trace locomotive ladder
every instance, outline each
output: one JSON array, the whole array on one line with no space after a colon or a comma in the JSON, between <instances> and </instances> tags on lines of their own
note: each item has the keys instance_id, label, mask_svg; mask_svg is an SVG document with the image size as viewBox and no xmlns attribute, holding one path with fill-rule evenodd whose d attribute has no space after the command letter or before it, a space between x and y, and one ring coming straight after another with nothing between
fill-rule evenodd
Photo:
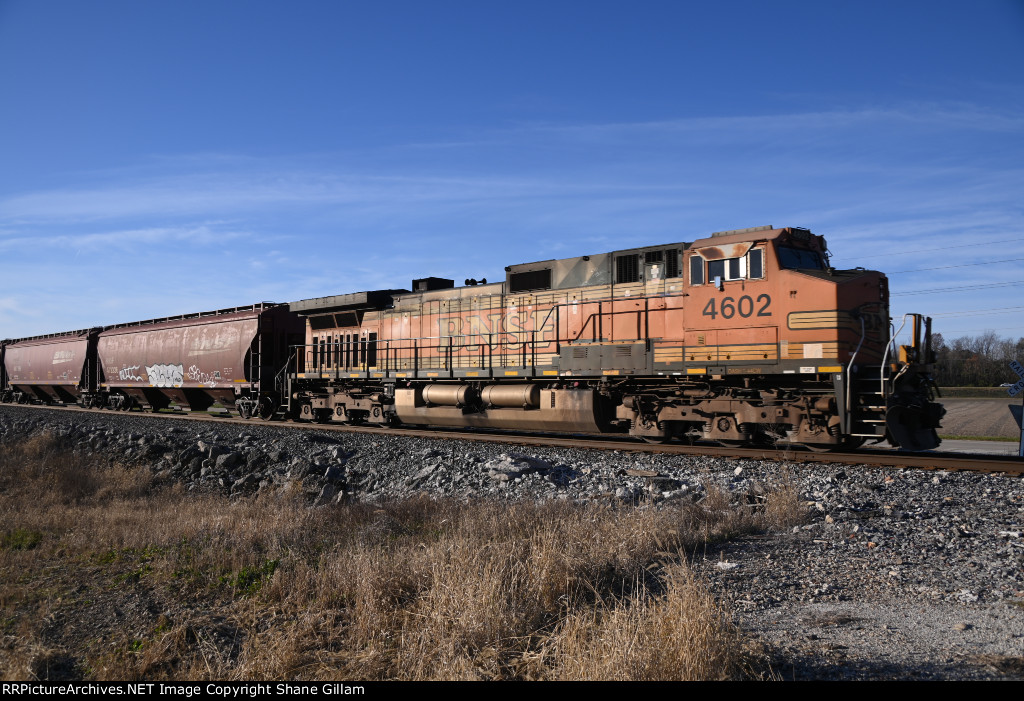
<instances>
[{"instance_id":1,"label":"locomotive ladder","mask_svg":"<svg viewBox=\"0 0 1024 701\"><path fill-rule=\"evenodd\" d=\"M882 439L886 436L886 420L887 398L881 387L888 387L889 375L886 368L879 366L866 366L861 368L857 375L852 379L851 415L851 435L858 437Z\"/></svg>"}]
</instances>

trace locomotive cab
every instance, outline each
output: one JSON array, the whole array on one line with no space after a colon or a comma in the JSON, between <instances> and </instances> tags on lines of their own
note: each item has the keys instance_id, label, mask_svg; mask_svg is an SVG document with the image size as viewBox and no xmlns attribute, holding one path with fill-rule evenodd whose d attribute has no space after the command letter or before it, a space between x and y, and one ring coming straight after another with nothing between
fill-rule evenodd
<instances>
[{"instance_id":1,"label":"locomotive cab","mask_svg":"<svg viewBox=\"0 0 1024 701\"><path fill-rule=\"evenodd\" d=\"M714 363L705 372L729 387L729 376L752 375L745 385L760 386L766 368L779 392L765 406L783 396L804 398L807 408L772 427L749 420L740 435L746 438L762 433L777 442L792 442L822 448L849 446L871 439L914 450L932 449L940 443L935 430L943 413L932 392L931 367L927 362L931 328L924 322L924 333L915 330L913 343L896 354L891 345L887 279L881 272L860 269L840 270L830 267L825 239L803 228L763 228L721 233L694 243L689 250L690 292L686 330L688 362L705 359ZM738 425L745 418L764 418L772 413L745 410L736 415ZM922 319L915 316L915 329L922 327ZM691 375L701 368L687 368Z\"/></svg>"}]
</instances>

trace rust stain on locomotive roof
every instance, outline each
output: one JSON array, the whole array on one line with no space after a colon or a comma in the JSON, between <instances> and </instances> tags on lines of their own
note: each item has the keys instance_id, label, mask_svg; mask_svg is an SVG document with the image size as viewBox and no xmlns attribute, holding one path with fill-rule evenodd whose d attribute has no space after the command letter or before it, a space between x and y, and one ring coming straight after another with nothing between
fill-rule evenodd
<instances>
[{"instance_id":1,"label":"rust stain on locomotive roof","mask_svg":"<svg viewBox=\"0 0 1024 701\"><path fill-rule=\"evenodd\" d=\"M736 258L744 256L749 250L753 246L753 242L731 244L712 246L700 248L695 248L691 249L702 256L705 260L716 260L728 258Z\"/></svg>"},{"instance_id":2,"label":"rust stain on locomotive roof","mask_svg":"<svg viewBox=\"0 0 1024 701\"><path fill-rule=\"evenodd\" d=\"M716 236L695 240L691 245L689 251L698 253L707 260L716 260L743 256L759 241L773 240L785 233L788 229L771 229Z\"/></svg>"},{"instance_id":3,"label":"rust stain on locomotive roof","mask_svg":"<svg viewBox=\"0 0 1024 701\"><path fill-rule=\"evenodd\" d=\"M737 243L753 243L759 241L776 239L789 229L783 228L771 229L760 230L753 232L742 232L738 233L707 237L694 240L690 247L694 248L711 247Z\"/></svg>"}]
</instances>

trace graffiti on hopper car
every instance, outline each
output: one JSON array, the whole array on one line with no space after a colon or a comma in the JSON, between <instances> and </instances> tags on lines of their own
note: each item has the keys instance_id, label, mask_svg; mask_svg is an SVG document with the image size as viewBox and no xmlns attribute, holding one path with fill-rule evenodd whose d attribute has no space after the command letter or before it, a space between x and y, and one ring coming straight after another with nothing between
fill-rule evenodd
<instances>
[{"instance_id":1,"label":"graffiti on hopper car","mask_svg":"<svg viewBox=\"0 0 1024 701\"><path fill-rule=\"evenodd\" d=\"M124 381L130 380L139 382L143 381L144 378L136 374L136 371L141 367L137 365L133 366L128 366L124 365L118 372L119 380Z\"/></svg>"},{"instance_id":2,"label":"graffiti on hopper car","mask_svg":"<svg viewBox=\"0 0 1024 701\"><path fill-rule=\"evenodd\" d=\"M149 377L150 384L159 387L178 387L183 383L184 375L183 365L179 364L174 365L170 364L157 364L155 365L146 367L146 371Z\"/></svg>"},{"instance_id":3,"label":"graffiti on hopper car","mask_svg":"<svg viewBox=\"0 0 1024 701\"><path fill-rule=\"evenodd\" d=\"M206 373L201 371L199 367L195 365L190 365L187 375L189 379L212 388L216 386L216 382L221 379L219 371L215 371L214 373Z\"/></svg>"}]
</instances>

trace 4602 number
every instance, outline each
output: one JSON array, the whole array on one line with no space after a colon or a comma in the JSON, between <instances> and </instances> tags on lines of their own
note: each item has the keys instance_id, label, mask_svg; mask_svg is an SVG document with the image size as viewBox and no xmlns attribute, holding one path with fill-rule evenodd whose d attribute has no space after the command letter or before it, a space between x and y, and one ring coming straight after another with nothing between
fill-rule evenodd
<instances>
[{"instance_id":1,"label":"4602 number","mask_svg":"<svg viewBox=\"0 0 1024 701\"><path fill-rule=\"evenodd\" d=\"M767 294L760 294L755 301L752 297L744 295L737 300L731 297L726 297L721 300L721 304L716 309L716 298L711 298L701 313L714 319L720 314L724 319L731 319L738 313L741 318L748 318L752 316L767 317L772 315L770 311L771 297ZM760 305L756 310L755 314L755 308Z\"/></svg>"}]
</instances>

